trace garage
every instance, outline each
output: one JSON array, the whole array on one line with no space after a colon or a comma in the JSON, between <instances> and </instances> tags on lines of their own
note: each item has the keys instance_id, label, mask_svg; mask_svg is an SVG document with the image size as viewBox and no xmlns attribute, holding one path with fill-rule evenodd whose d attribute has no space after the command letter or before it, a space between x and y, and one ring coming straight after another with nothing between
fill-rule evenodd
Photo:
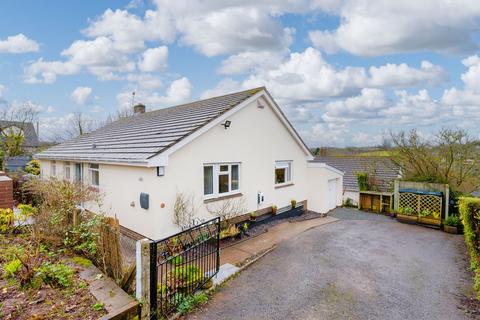
<instances>
[{"instance_id":1,"label":"garage","mask_svg":"<svg viewBox=\"0 0 480 320\"><path fill-rule=\"evenodd\" d=\"M308 174L307 178L308 182L307 184L308 188L307 192L308 196L308 208L313 211L325 213L337 207L342 205L343 179L343 172L334 167L318 161L308 161Z\"/></svg>"}]
</instances>

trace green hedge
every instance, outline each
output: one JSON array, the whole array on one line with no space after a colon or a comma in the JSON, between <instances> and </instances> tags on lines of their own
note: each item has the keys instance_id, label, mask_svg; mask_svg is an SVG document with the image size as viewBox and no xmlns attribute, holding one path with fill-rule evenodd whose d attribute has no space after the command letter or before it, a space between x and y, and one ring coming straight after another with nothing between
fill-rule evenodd
<instances>
[{"instance_id":1,"label":"green hedge","mask_svg":"<svg viewBox=\"0 0 480 320\"><path fill-rule=\"evenodd\" d=\"M480 226L480 198L464 197L459 199L459 210L462 222L464 226L464 235L466 244L470 253L471 261L471 268L474 273L474 288L477 294L477 298L480 298Z\"/></svg>"}]
</instances>

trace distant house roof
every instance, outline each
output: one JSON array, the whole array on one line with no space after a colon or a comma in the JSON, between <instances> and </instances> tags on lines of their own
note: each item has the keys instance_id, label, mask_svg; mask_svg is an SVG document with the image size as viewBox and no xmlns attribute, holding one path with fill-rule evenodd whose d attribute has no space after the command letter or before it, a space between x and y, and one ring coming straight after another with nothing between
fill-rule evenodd
<instances>
[{"instance_id":1,"label":"distant house roof","mask_svg":"<svg viewBox=\"0 0 480 320\"><path fill-rule=\"evenodd\" d=\"M393 181L400 176L400 169L389 157L359 157L349 156L343 157L341 156L337 157L325 156L323 157L316 157L315 161L323 162L344 172L343 182L345 190L354 191L359 191L357 180L357 173L363 172L367 172L370 176L375 174L380 191L385 192L393 188Z\"/></svg>"},{"instance_id":2,"label":"distant house roof","mask_svg":"<svg viewBox=\"0 0 480 320\"><path fill-rule=\"evenodd\" d=\"M0 120L0 132L11 127L16 127L22 130L23 130L25 140L24 141L24 146L27 147L37 147L40 145L38 137L34 127L32 123L30 122L25 122L8 121Z\"/></svg>"},{"instance_id":3,"label":"distant house roof","mask_svg":"<svg viewBox=\"0 0 480 320\"><path fill-rule=\"evenodd\" d=\"M36 155L38 159L74 160L83 161L139 164L143 165L148 162L150 158L162 153L219 117L265 89L264 87L253 89L189 103L177 106L148 112L119 120L109 124L93 132L63 143L48 149Z\"/></svg>"}]
</instances>

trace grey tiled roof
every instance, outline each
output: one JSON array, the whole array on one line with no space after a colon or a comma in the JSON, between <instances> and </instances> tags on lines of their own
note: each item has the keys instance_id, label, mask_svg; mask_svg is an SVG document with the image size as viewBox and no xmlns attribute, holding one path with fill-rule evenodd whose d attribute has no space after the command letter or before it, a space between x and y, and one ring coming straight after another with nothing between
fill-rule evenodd
<instances>
[{"instance_id":1,"label":"grey tiled roof","mask_svg":"<svg viewBox=\"0 0 480 320\"><path fill-rule=\"evenodd\" d=\"M24 134L24 146L27 147L35 147L39 146L39 140L36 132L32 123L31 122L27 122L23 123L24 122L8 121L0 120L0 132L3 130L13 126L17 127L23 130Z\"/></svg>"},{"instance_id":2,"label":"grey tiled roof","mask_svg":"<svg viewBox=\"0 0 480 320\"><path fill-rule=\"evenodd\" d=\"M263 87L203 100L168 108L160 109L113 122L93 132L60 144L36 155L40 159L59 159L84 161L111 162L144 163L150 158L162 152L175 144L221 115L260 91Z\"/></svg>"},{"instance_id":3,"label":"grey tiled roof","mask_svg":"<svg viewBox=\"0 0 480 320\"><path fill-rule=\"evenodd\" d=\"M325 156L315 158L316 161L323 162L336 168L344 172L343 182L345 190L355 191L359 191L357 180L357 173L366 172L370 175L375 174L379 187L380 191L386 192L393 189L393 181L399 177L400 169L397 165L395 165L389 157L361 157L349 156L341 157Z\"/></svg>"}]
</instances>

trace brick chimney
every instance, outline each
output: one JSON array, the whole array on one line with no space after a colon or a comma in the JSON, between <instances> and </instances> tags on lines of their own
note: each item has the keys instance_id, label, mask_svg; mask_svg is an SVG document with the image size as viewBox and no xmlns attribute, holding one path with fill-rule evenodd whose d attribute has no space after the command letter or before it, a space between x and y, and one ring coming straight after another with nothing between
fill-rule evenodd
<instances>
[{"instance_id":1,"label":"brick chimney","mask_svg":"<svg viewBox=\"0 0 480 320\"><path fill-rule=\"evenodd\" d=\"M136 115L145 113L146 109L146 106L142 104L136 104L134 107L134 114Z\"/></svg>"}]
</instances>

